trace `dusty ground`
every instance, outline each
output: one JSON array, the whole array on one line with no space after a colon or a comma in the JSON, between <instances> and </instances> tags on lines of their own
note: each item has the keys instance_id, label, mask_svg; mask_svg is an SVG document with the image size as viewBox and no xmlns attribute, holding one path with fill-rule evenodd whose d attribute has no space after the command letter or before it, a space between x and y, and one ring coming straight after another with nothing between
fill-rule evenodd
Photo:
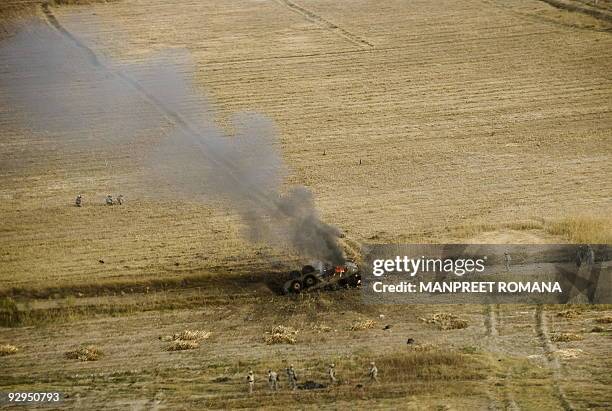
<instances>
[{"instance_id":1,"label":"dusty ground","mask_svg":"<svg viewBox=\"0 0 612 411\"><path fill-rule=\"evenodd\" d=\"M61 389L76 408L150 408L156 404L181 408L284 407L432 408L447 406L454 409L609 409L610 332L591 333L595 319L611 314L609 309L583 311L574 318L555 317L558 306L538 313L534 307L363 307L355 292L292 299L276 296L267 281L297 259L286 251L248 244L240 235L240 220L218 203L154 201L136 196L139 170L127 160L139 152L57 151L53 134L24 128L17 108L0 104L0 296L12 296L27 314L22 328L0 328L0 342L18 345L20 353L0 358L0 389ZM610 23L533 0L351 2L350 8L331 1L239 1L228 3L125 0L76 6L51 6L50 10L64 28L99 55L127 62L149 59L166 48L188 48L195 68L198 91L211 99L222 127L236 110L260 111L274 120L280 133L282 154L292 172L287 184L305 184L313 190L323 219L342 228L353 242L453 241L526 243L569 241L545 231L546 221L579 215L606 216L612 211L611 62ZM445 378L424 367L406 381L382 368L383 389L354 390L370 359L404 355L408 336L460 357L455 378ZM336 361L340 376L352 383L325 392L270 395L263 390L264 370L293 362L305 377L321 380L325 362ZM213 338L195 351L168 353L157 337L187 329L212 330ZM470 321L468 329L440 331L418 320L433 310L456 312ZM27 18L49 22L36 2L26 11L15 9L1 23L0 35L6 42ZM264 330L277 322L300 329L295 346L267 346L261 341ZM96 344L107 354L101 361L86 363L64 359L63 352L85 342ZM258 373L258 394L247 399L241 381L250 366ZM551 344L550 333L561 330L583 334L582 341ZM347 330L358 317L378 319L376 328L361 333ZM129 198L125 207L103 207L104 195L120 191ZM88 206L80 209L70 206L77 192L84 193ZM16 82L28 82L28 70L11 74ZM555 352L569 348L581 349L573 359ZM333 331L319 334L311 326L316 323L329 325ZM39 90L43 94L56 86L73 93L68 81ZM51 41L66 41L66 35L54 29ZM143 129L144 141L161 137ZM139 115L130 110L116 113L119 118ZM229 382L211 382L220 375L229 377ZM394 324L390 331L380 330L385 323ZM609 11L609 1L596 6ZM61 137L78 140L81 134Z\"/></svg>"}]
</instances>

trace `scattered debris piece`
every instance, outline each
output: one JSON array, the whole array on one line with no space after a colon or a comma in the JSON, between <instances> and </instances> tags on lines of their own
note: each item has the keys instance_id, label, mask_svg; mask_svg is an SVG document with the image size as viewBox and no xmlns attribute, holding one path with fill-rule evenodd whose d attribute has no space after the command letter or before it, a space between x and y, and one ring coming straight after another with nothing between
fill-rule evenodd
<instances>
[{"instance_id":1,"label":"scattered debris piece","mask_svg":"<svg viewBox=\"0 0 612 411\"><path fill-rule=\"evenodd\" d=\"M387 324L389 325L385 325L383 328L383 330L388 330L393 326L391 325Z\"/></svg>"},{"instance_id":2,"label":"scattered debris piece","mask_svg":"<svg viewBox=\"0 0 612 411\"><path fill-rule=\"evenodd\" d=\"M364 320L362 321L360 320L353 323L350 328L351 331L359 331L373 328L375 324L376 323L372 320Z\"/></svg>"},{"instance_id":3,"label":"scattered debris piece","mask_svg":"<svg viewBox=\"0 0 612 411\"><path fill-rule=\"evenodd\" d=\"M590 332L593 333L599 333L607 331L602 327L600 326L594 326L591 330Z\"/></svg>"},{"instance_id":4,"label":"scattered debris piece","mask_svg":"<svg viewBox=\"0 0 612 411\"><path fill-rule=\"evenodd\" d=\"M0 345L0 357L5 356L11 355L16 353L20 350L15 346L10 344L2 344L4 345Z\"/></svg>"},{"instance_id":5,"label":"scattered debris piece","mask_svg":"<svg viewBox=\"0 0 612 411\"><path fill-rule=\"evenodd\" d=\"M443 330L462 329L468 327L468 321L457 316L453 314L442 312L435 313L429 318L420 318L420 320L429 324L433 324L437 325L439 329Z\"/></svg>"},{"instance_id":6,"label":"scattered debris piece","mask_svg":"<svg viewBox=\"0 0 612 411\"><path fill-rule=\"evenodd\" d=\"M412 344L416 343L414 342L416 341L412 338L408 338L406 343L409 345Z\"/></svg>"},{"instance_id":7,"label":"scattered debris piece","mask_svg":"<svg viewBox=\"0 0 612 411\"><path fill-rule=\"evenodd\" d=\"M581 335L573 333L555 333L550 338L552 342L563 342L580 341L584 339L585 338Z\"/></svg>"},{"instance_id":8,"label":"scattered debris piece","mask_svg":"<svg viewBox=\"0 0 612 411\"><path fill-rule=\"evenodd\" d=\"M290 327L280 325L273 327L270 331L265 333L264 338L265 343L269 345L276 344L294 344L298 341L295 336L298 332L298 331Z\"/></svg>"},{"instance_id":9,"label":"scattered debris piece","mask_svg":"<svg viewBox=\"0 0 612 411\"><path fill-rule=\"evenodd\" d=\"M104 355L102 351L98 348L92 345L87 346L83 346L71 351L65 352L65 357L69 359L77 359L81 361L96 361Z\"/></svg>"},{"instance_id":10,"label":"scattered debris piece","mask_svg":"<svg viewBox=\"0 0 612 411\"><path fill-rule=\"evenodd\" d=\"M220 376L222 377L217 377L212 380L213 383L222 383L229 382L230 380L230 378L226 376Z\"/></svg>"},{"instance_id":11,"label":"scattered debris piece","mask_svg":"<svg viewBox=\"0 0 612 411\"><path fill-rule=\"evenodd\" d=\"M100 263L103 264L105 263L104 260L101 259L97 261Z\"/></svg>"},{"instance_id":12,"label":"scattered debris piece","mask_svg":"<svg viewBox=\"0 0 612 411\"><path fill-rule=\"evenodd\" d=\"M611 324L612 322L612 316L606 316L602 317L595 319L595 322L601 324Z\"/></svg>"}]
</instances>

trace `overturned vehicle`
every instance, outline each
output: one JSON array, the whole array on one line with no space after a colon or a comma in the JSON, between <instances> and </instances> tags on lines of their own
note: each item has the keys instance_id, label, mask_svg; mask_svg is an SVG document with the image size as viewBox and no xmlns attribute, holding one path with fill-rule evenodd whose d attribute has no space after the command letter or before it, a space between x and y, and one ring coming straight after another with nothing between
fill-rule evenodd
<instances>
[{"instance_id":1,"label":"overturned vehicle","mask_svg":"<svg viewBox=\"0 0 612 411\"><path fill-rule=\"evenodd\" d=\"M358 265L351 261L349 261L341 265L335 266L323 263L319 263L317 268L312 265L306 265L299 271L291 271L289 280L285 282L283 289L288 294L296 294L305 291L310 291L318 289L330 289L358 287L361 283L361 275Z\"/></svg>"}]
</instances>

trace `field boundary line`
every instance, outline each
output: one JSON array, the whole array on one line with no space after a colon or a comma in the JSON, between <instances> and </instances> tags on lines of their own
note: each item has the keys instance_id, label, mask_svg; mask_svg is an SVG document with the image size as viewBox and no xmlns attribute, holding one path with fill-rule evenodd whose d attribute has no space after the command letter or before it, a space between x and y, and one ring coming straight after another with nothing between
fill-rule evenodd
<instances>
[{"instance_id":1,"label":"field boundary line","mask_svg":"<svg viewBox=\"0 0 612 411\"><path fill-rule=\"evenodd\" d=\"M307 9L289 0L277 0L278 3L301 15L308 20L329 31L361 47L374 48L373 44L362 38L342 28L310 10Z\"/></svg>"}]
</instances>

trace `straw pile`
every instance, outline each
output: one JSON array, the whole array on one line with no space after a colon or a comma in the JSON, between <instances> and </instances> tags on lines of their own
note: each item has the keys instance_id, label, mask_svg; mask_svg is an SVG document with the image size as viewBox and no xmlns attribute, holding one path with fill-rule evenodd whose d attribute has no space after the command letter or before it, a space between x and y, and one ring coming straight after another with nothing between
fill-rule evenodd
<instances>
[{"instance_id":1,"label":"straw pile","mask_svg":"<svg viewBox=\"0 0 612 411\"><path fill-rule=\"evenodd\" d=\"M65 353L66 358L71 359L77 359L81 361L96 361L104 355L102 351L93 345L83 346L71 351Z\"/></svg>"},{"instance_id":2,"label":"straw pile","mask_svg":"<svg viewBox=\"0 0 612 411\"><path fill-rule=\"evenodd\" d=\"M455 315L449 313L441 312L433 314L430 318L420 318L421 321L438 326L439 329L443 330L462 329L468 327L468 321L460 318Z\"/></svg>"},{"instance_id":3,"label":"straw pile","mask_svg":"<svg viewBox=\"0 0 612 411\"><path fill-rule=\"evenodd\" d=\"M350 328L351 331L359 331L373 328L375 324L375 321L371 320L360 320L353 323Z\"/></svg>"},{"instance_id":4,"label":"straw pile","mask_svg":"<svg viewBox=\"0 0 612 411\"><path fill-rule=\"evenodd\" d=\"M295 335L297 335L298 331L290 327L279 325L274 327L268 332L264 333L264 339L265 343L269 345L276 344L295 344L297 341Z\"/></svg>"},{"instance_id":5,"label":"straw pile","mask_svg":"<svg viewBox=\"0 0 612 411\"><path fill-rule=\"evenodd\" d=\"M2 344L4 345L0 345L0 357L14 354L18 352L19 350L16 346L9 344Z\"/></svg>"}]
</instances>

